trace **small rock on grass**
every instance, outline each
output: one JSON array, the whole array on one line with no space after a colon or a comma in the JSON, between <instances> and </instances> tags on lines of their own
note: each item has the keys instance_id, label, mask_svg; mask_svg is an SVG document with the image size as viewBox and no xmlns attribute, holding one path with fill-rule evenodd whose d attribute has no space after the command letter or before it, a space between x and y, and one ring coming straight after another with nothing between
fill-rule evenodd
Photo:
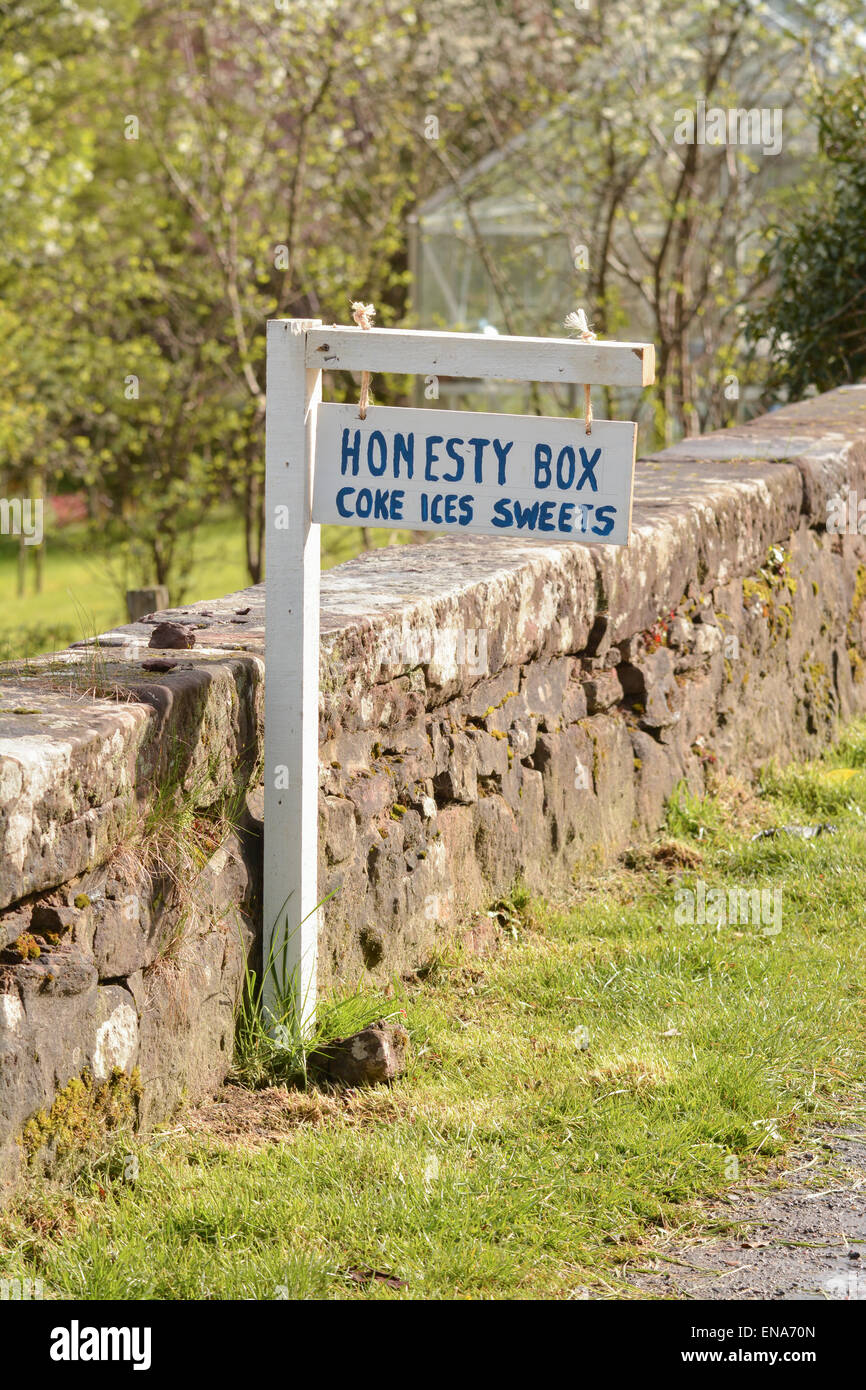
<instances>
[{"instance_id":1,"label":"small rock on grass","mask_svg":"<svg viewBox=\"0 0 866 1390\"><path fill-rule=\"evenodd\" d=\"M351 1036L336 1040L318 1049L311 1057L311 1062L316 1071L329 1081L346 1086L355 1087L392 1081L404 1071L408 1035L405 1029L381 1019Z\"/></svg>"}]
</instances>

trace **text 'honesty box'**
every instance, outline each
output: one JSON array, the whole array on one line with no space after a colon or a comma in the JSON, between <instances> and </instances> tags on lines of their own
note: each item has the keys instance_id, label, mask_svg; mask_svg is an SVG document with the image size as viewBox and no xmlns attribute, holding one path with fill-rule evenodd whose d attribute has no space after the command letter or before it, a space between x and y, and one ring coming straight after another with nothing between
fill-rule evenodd
<instances>
[{"instance_id":1,"label":"text 'honesty box'","mask_svg":"<svg viewBox=\"0 0 866 1390\"><path fill-rule=\"evenodd\" d=\"M637 427L633 422L595 421L588 436L582 419L371 407L361 421L357 405L328 404L318 408L312 516L314 522L405 529L626 545L629 537Z\"/></svg>"}]
</instances>

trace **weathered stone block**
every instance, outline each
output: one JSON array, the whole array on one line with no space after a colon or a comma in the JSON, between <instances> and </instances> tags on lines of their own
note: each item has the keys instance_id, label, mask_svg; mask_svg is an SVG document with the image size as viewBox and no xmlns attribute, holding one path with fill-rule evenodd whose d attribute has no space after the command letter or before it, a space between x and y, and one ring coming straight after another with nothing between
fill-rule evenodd
<instances>
[{"instance_id":1,"label":"weathered stone block","mask_svg":"<svg viewBox=\"0 0 866 1390\"><path fill-rule=\"evenodd\" d=\"M326 853L331 863L339 863L349 858L354 851L357 840L355 806L347 799L330 796L324 798L325 823L324 838Z\"/></svg>"},{"instance_id":2,"label":"weathered stone block","mask_svg":"<svg viewBox=\"0 0 866 1390\"><path fill-rule=\"evenodd\" d=\"M449 749L447 769L434 777L434 785L437 802L448 801L469 805L475 802L478 796L477 777L477 761L473 742L467 734L455 733L448 738Z\"/></svg>"},{"instance_id":3,"label":"weathered stone block","mask_svg":"<svg viewBox=\"0 0 866 1390\"><path fill-rule=\"evenodd\" d=\"M609 668L594 673L591 678L583 683L586 700L587 714L592 715L606 711L621 701L624 693L616 672Z\"/></svg>"}]
</instances>

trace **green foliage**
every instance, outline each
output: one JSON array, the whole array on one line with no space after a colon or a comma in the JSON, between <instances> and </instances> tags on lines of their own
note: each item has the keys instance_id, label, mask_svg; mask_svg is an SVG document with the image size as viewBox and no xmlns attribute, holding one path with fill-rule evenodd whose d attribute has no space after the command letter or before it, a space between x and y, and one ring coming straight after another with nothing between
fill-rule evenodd
<instances>
[{"instance_id":1,"label":"green foliage","mask_svg":"<svg viewBox=\"0 0 866 1390\"><path fill-rule=\"evenodd\" d=\"M814 130L802 100L817 53L820 77L850 69L850 31L858 6L842 0L797 7L791 23L780 24L776 6L699 1L684 7L667 0L609 0L586 8L577 25L567 6L553 8L551 47L568 53L573 66L566 90L512 145L505 143L473 172L449 150L438 156L454 188L451 203L437 205L430 218L433 252L468 258L452 272L462 312L477 320L483 312L511 331L550 333L561 328L563 308L581 302L602 335L653 340L657 354L657 384L636 406L633 393L604 390L606 412L635 411L644 429L641 448L730 423L754 404L767 364L743 353L742 318L765 279L761 261L768 225L801 206L814 152ZM775 139L693 139L677 127L701 102L711 111L773 117ZM427 277L429 301L447 311L434 266ZM557 407L574 409L574 399L559 391ZM450 220L453 234L447 241L441 225Z\"/></svg>"},{"instance_id":2,"label":"green foliage","mask_svg":"<svg viewBox=\"0 0 866 1390\"><path fill-rule=\"evenodd\" d=\"M305 314L346 323L352 298L372 299L384 326L404 316L408 281L406 222L420 183L444 177L424 130L427 110L440 113L454 155L474 159L557 99L570 68L562 53L553 78L543 53L527 43L530 19L491 12L481 1L437 0L433 9L391 0L297 0L277 7L272 0L196 0L177 11L154 0L87 0L74 6L0 5L0 220L5 230L0 260L0 401L0 487L27 495L70 487L84 490L100 544L122 554L130 585L168 582L177 602L193 565L190 541L217 502L232 502L243 516L247 570L255 582L263 577L264 324L269 317ZM399 401L406 387L399 377L377 377L376 398ZM330 395L343 399L358 388L347 373L330 383ZM484 55L483 75L466 56Z\"/></svg>"},{"instance_id":3,"label":"green foliage","mask_svg":"<svg viewBox=\"0 0 866 1390\"><path fill-rule=\"evenodd\" d=\"M668 832L674 837L701 838L716 831L720 821L720 812L715 803L710 799L691 792L685 782L680 782L674 790L667 804L665 824Z\"/></svg>"},{"instance_id":4,"label":"green foliage","mask_svg":"<svg viewBox=\"0 0 866 1390\"><path fill-rule=\"evenodd\" d=\"M373 301L384 326L406 318L409 283L407 224L417 202L436 189L452 189L459 214L451 245L472 246L482 270L480 294L508 327L549 333L572 300L584 302L600 331L652 337L659 347L659 388L648 409L657 437L730 419L720 380L733 372L744 387L751 369L738 358L740 310L754 287L768 210L795 195L776 188L773 160L742 147L674 143L675 113L701 99L724 106L753 103L757 54L767 88L800 93L810 38L820 30L824 52L844 54L845 19L855 0L826 0L803 33L770 24L761 7L704 0L685 9L669 0L611 0L603 6L490 5L484 0L291 0L197 0L173 9L156 0L87 0L61 5L0 2L0 445L0 490L31 495L72 488L86 493L95 538L122 559L129 586L168 582L179 601L194 571L193 539L217 505L231 505L243 518L246 569L255 582L264 574L263 441L265 321L284 314L346 322L353 297ZM842 100L823 114L825 152L844 180L831 212L839 231L823 261L837 275L831 317L858 283L849 273L863 180L855 165L862 121L845 122ZM503 192L529 198L546 231L531 255L554 310L535 324L521 285L529 253L522 237L507 242L482 219ZM835 316L829 330L842 329L826 371L857 374L856 318ZM554 242L589 247L588 268L579 272L548 253ZM406 399L406 379L378 375L373 393L387 403ZM803 118L785 110L786 152L799 159ZM358 385L345 372L327 383L330 396L348 399Z\"/></svg>"},{"instance_id":5,"label":"green foliage","mask_svg":"<svg viewBox=\"0 0 866 1390\"><path fill-rule=\"evenodd\" d=\"M845 383L862 380L866 372L866 114L866 66L832 90L817 94L815 106L823 163L817 183L796 216L777 228L764 264L765 273L772 277L773 290L748 318L748 331L753 343L763 338L768 341L771 367L768 389L777 396L800 398L809 388L825 391Z\"/></svg>"},{"instance_id":6,"label":"green foliage","mask_svg":"<svg viewBox=\"0 0 866 1390\"><path fill-rule=\"evenodd\" d=\"M24 659L44 653L60 650L79 638L80 634L72 624L64 623L22 625L5 629L0 635L0 662L8 662Z\"/></svg>"},{"instance_id":7,"label":"green foliage","mask_svg":"<svg viewBox=\"0 0 866 1390\"><path fill-rule=\"evenodd\" d=\"M233 497L244 511L249 572L262 578L264 321L282 313L348 319L348 301L360 293L376 302L385 324L401 306L405 271L400 233L415 181L405 151L419 140L383 54L404 50L417 20L411 13L366 2L352 7L244 5L228 0L171 13L149 0L113 0L102 6L0 11L0 30L11 42L0 63L0 216L5 226L0 264L0 323L5 349L0 371L0 477L8 491L55 490L60 484L84 487L106 546L125 545L137 581L183 585L191 564L189 540L217 501Z\"/></svg>"}]
</instances>

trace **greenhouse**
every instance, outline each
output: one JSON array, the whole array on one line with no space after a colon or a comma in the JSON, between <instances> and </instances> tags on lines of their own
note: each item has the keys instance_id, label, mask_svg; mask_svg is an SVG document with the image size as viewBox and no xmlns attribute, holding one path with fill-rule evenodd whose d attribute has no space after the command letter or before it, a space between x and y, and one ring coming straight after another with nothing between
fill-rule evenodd
<instances>
[{"instance_id":1,"label":"greenhouse","mask_svg":"<svg viewBox=\"0 0 866 1390\"><path fill-rule=\"evenodd\" d=\"M702 89L696 74L673 73L666 92L642 107L640 41L635 39L635 82L623 71L599 73L595 100L579 93L424 200L409 221L414 320L418 325L480 333L562 334L564 315L582 305L600 336L656 342L662 371L682 360L683 397L691 400L703 427L716 423L724 362L718 348L744 311L745 286L753 282L768 218L784 214L788 190L798 181L815 150L814 130L808 129L783 67L766 73L757 53L741 66L736 87L714 102L693 96ZM490 399L506 409L557 410L577 406L583 393L525 386L441 381L435 387L446 405L477 407ZM648 415L653 407L632 391L599 400L601 408ZM677 192L682 170L687 170L689 196ZM791 24L791 6L779 6L780 23ZM696 151L690 167L685 151Z\"/></svg>"}]
</instances>

